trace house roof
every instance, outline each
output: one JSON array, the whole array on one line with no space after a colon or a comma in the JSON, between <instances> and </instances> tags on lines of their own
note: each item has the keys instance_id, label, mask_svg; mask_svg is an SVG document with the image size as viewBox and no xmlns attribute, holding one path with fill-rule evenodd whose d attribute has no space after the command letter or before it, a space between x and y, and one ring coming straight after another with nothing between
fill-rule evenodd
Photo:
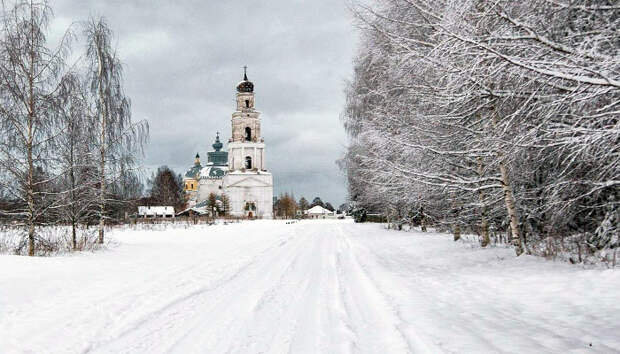
<instances>
[{"instance_id":1,"label":"house roof","mask_svg":"<svg viewBox=\"0 0 620 354\"><path fill-rule=\"evenodd\" d=\"M319 205L317 205L307 210L307 213L310 214L332 214L333 212L329 211L331 210L326 209Z\"/></svg>"},{"instance_id":2,"label":"house roof","mask_svg":"<svg viewBox=\"0 0 620 354\"><path fill-rule=\"evenodd\" d=\"M138 206L138 214L141 215L153 215L174 214L175 212L174 207L170 206Z\"/></svg>"}]
</instances>

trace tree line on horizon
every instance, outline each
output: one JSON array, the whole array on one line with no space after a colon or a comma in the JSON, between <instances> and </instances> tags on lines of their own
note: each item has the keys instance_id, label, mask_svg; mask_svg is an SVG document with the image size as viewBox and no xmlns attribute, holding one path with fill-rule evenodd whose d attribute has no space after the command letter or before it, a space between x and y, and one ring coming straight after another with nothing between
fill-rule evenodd
<instances>
[{"instance_id":1,"label":"tree line on horizon","mask_svg":"<svg viewBox=\"0 0 620 354\"><path fill-rule=\"evenodd\" d=\"M18 0L4 3L0 19L0 217L11 229L20 231L20 243L12 252L33 256L50 242L40 231L42 227L53 225L70 225L70 243L73 250L79 249L80 226L96 225L97 230L94 242L100 244L104 242L105 225L121 217L125 210L126 202L141 197L142 189L137 167L148 137L148 125L146 121L133 122L131 114L131 101L124 93L122 65L113 46L113 33L104 18L95 18L73 25L66 30L57 47L51 48L48 40L49 25L53 18L52 9L47 1ZM76 53L72 47L73 42L83 43L83 48Z\"/></svg>"},{"instance_id":2,"label":"tree line on horizon","mask_svg":"<svg viewBox=\"0 0 620 354\"><path fill-rule=\"evenodd\" d=\"M352 8L361 36L359 49L354 62L354 74L346 89L346 105L342 119L351 142L340 166L346 172L350 199L358 211L383 212L390 220L451 231L457 240L463 231L479 234L481 246L489 246L490 236L506 234L518 255L525 253L549 254L574 247L606 257L619 246L620 160L620 8L616 1L511 0L373 0L354 2Z\"/></svg>"},{"instance_id":3,"label":"tree line on horizon","mask_svg":"<svg viewBox=\"0 0 620 354\"><path fill-rule=\"evenodd\" d=\"M336 210L330 202L323 202L321 198L317 196L310 202L303 196L297 201L293 193L284 192L277 198L274 204L274 216L284 218L295 218L297 214L297 211L300 211L303 217L305 211L316 206L320 206L332 212L336 211L339 213L347 212L347 205L343 204Z\"/></svg>"}]
</instances>

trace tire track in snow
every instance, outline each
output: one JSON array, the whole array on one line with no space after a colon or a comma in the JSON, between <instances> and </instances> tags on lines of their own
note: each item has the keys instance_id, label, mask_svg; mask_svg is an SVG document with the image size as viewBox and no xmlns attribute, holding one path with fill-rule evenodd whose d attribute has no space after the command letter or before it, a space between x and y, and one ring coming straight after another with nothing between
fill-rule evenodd
<instances>
[{"instance_id":1,"label":"tire track in snow","mask_svg":"<svg viewBox=\"0 0 620 354\"><path fill-rule=\"evenodd\" d=\"M84 352L117 352L132 352L132 346L139 345L141 351L147 349L157 341L149 340L154 336L163 331L168 331L165 337L170 337L172 331L177 330L187 318L195 315L195 310L200 304L201 300L206 302L212 293L225 286L239 277L247 270L275 249L281 248L287 245L293 237L289 235L285 235L266 247L247 261L235 266L234 270L214 280L210 281L208 285L203 285L198 288L178 296L155 309L141 315L118 333L109 336L105 339L91 344ZM117 343L126 343L126 346L120 345ZM117 350L109 350L108 348L117 348Z\"/></svg>"},{"instance_id":2,"label":"tire track in snow","mask_svg":"<svg viewBox=\"0 0 620 354\"><path fill-rule=\"evenodd\" d=\"M227 284L228 292L236 295L231 300L224 299L217 304L213 305L211 310L203 312L207 320L200 320L193 324L184 335L176 340L174 344L170 346L170 351L183 352L177 348L183 348L184 342L199 342L203 346L207 346L211 352L234 352L234 345L239 345L243 339L252 338L243 334L243 329L248 327L256 308L267 302L270 294L274 297L280 298L281 294L273 291L274 283L278 283L276 279L282 279L285 273L290 272L298 261L298 256L306 246L302 237L293 232L292 241L289 246L272 254L265 254L265 258L255 265L252 269L248 269L235 283ZM204 338L200 338L202 333L213 329L208 322L218 323L219 327L226 326L225 335L211 334L212 340L206 344ZM235 311L221 311L225 308L237 310ZM260 337L264 343L264 337Z\"/></svg>"},{"instance_id":3,"label":"tire track in snow","mask_svg":"<svg viewBox=\"0 0 620 354\"><path fill-rule=\"evenodd\" d=\"M357 336L356 349L371 352L405 352L409 353L416 352L432 352L427 350L426 346L418 342L415 349L399 327L403 320L397 316L397 312L358 261L355 252L348 239L347 235L338 224L334 229L338 239L339 246L336 258L336 266L338 270L339 287L343 290L341 294L350 325ZM376 331L381 331L381 335L376 339Z\"/></svg>"}]
</instances>

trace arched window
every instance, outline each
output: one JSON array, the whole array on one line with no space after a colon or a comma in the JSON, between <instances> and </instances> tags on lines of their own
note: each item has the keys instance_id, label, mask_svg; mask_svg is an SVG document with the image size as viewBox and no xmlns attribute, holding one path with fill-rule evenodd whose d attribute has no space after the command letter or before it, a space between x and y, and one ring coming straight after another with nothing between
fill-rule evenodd
<instances>
[{"instance_id":1,"label":"arched window","mask_svg":"<svg viewBox=\"0 0 620 354\"><path fill-rule=\"evenodd\" d=\"M246 108L249 108L250 106L250 101L249 100L245 100Z\"/></svg>"},{"instance_id":2,"label":"arched window","mask_svg":"<svg viewBox=\"0 0 620 354\"><path fill-rule=\"evenodd\" d=\"M249 156L248 155L245 159L245 168L248 169L252 169L252 158Z\"/></svg>"},{"instance_id":3,"label":"arched window","mask_svg":"<svg viewBox=\"0 0 620 354\"><path fill-rule=\"evenodd\" d=\"M245 140L247 141L251 141L252 139L251 129L250 127L246 127L245 130Z\"/></svg>"}]
</instances>

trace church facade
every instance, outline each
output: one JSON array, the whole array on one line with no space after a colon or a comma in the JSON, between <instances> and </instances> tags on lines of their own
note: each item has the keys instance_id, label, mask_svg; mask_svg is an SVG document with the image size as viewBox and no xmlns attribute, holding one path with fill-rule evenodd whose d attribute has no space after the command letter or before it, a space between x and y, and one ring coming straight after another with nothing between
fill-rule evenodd
<instances>
[{"instance_id":1,"label":"church facade","mask_svg":"<svg viewBox=\"0 0 620 354\"><path fill-rule=\"evenodd\" d=\"M203 204L212 192L220 199L225 195L230 203L230 215L240 217L272 218L273 208L273 177L266 167L264 139L261 134L260 112L256 111L255 104L254 84L248 80L246 72L242 81L237 85L236 102L236 111L232 113L231 123L232 133L228 143L228 151L222 151L223 146L217 133L213 146L213 151L207 152L207 163L203 166L200 161L200 157L197 153L193 166L184 174L184 187L188 201L190 207Z\"/></svg>"}]
</instances>

